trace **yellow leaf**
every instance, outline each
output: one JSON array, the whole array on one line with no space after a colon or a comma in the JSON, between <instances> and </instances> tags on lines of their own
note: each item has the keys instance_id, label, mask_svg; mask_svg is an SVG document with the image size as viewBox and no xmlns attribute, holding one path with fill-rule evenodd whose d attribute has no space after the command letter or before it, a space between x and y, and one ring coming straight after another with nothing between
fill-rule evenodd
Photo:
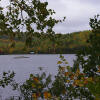
<instances>
[{"instance_id":1,"label":"yellow leaf","mask_svg":"<svg viewBox=\"0 0 100 100\"><path fill-rule=\"evenodd\" d=\"M65 72L65 76L68 76L69 74L69 72Z\"/></svg>"},{"instance_id":2,"label":"yellow leaf","mask_svg":"<svg viewBox=\"0 0 100 100\"><path fill-rule=\"evenodd\" d=\"M79 84L80 88L81 87L85 86L83 84Z\"/></svg>"},{"instance_id":3,"label":"yellow leaf","mask_svg":"<svg viewBox=\"0 0 100 100\"><path fill-rule=\"evenodd\" d=\"M92 82L93 78L92 80L92 77L89 77L87 80L90 82Z\"/></svg>"},{"instance_id":4,"label":"yellow leaf","mask_svg":"<svg viewBox=\"0 0 100 100\"><path fill-rule=\"evenodd\" d=\"M75 80L75 84L77 84L78 85L80 81L81 80Z\"/></svg>"},{"instance_id":5,"label":"yellow leaf","mask_svg":"<svg viewBox=\"0 0 100 100\"><path fill-rule=\"evenodd\" d=\"M67 83L71 82L69 81L71 80L66 80Z\"/></svg>"},{"instance_id":6,"label":"yellow leaf","mask_svg":"<svg viewBox=\"0 0 100 100\"><path fill-rule=\"evenodd\" d=\"M86 79L84 82L85 85L89 83L88 82Z\"/></svg>"},{"instance_id":7,"label":"yellow leaf","mask_svg":"<svg viewBox=\"0 0 100 100\"><path fill-rule=\"evenodd\" d=\"M68 64L67 60L66 62L65 60L65 64Z\"/></svg>"},{"instance_id":8,"label":"yellow leaf","mask_svg":"<svg viewBox=\"0 0 100 100\"><path fill-rule=\"evenodd\" d=\"M74 75L71 75L70 78L72 81L74 79Z\"/></svg>"},{"instance_id":9,"label":"yellow leaf","mask_svg":"<svg viewBox=\"0 0 100 100\"><path fill-rule=\"evenodd\" d=\"M60 71L64 71L65 69L65 67L60 67L60 69L59 67Z\"/></svg>"},{"instance_id":10,"label":"yellow leaf","mask_svg":"<svg viewBox=\"0 0 100 100\"><path fill-rule=\"evenodd\" d=\"M48 98L51 98L51 93L48 93Z\"/></svg>"},{"instance_id":11,"label":"yellow leaf","mask_svg":"<svg viewBox=\"0 0 100 100\"><path fill-rule=\"evenodd\" d=\"M81 77L81 80L84 80L84 77Z\"/></svg>"},{"instance_id":12,"label":"yellow leaf","mask_svg":"<svg viewBox=\"0 0 100 100\"><path fill-rule=\"evenodd\" d=\"M97 72L99 72L100 74L100 66L97 68L99 68Z\"/></svg>"},{"instance_id":13,"label":"yellow leaf","mask_svg":"<svg viewBox=\"0 0 100 100\"><path fill-rule=\"evenodd\" d=\"M39 83L39 81L37 77L34 77L33 80L37 83Z\"/></svg>"},{"instance_id":14,"label":"yellow leaf","mask_svg":"<svg viewBox=\"0 0 100 100\"><path fill-rule=\"evenodd\" d=\"M81 70L77 69L76 73L80 73L80 71Z\"/></svg>"},{"instance_id":15,"label":"yellow leaf","mask_svg":"<svg viewBox=\"0 0 100 100\"><path fill-rule=\"evenodd\" d=\"M57 64L62 64L62 61L58 61Z\"/></svg>"},{"instance_id":16,"label":"yellow leaf","mask_svg":"<svg viewBox=\"0 0 100 100\"><path fill-rule=\"evenodd\" d=\"M45 93L44 91L44 97L45 99L50 98L51 98L51 93L50 93L46 91Z\"/></svg>"},{"instance_id":17,"label":"yellow leaf","mask_svg":"<svg viewBox=\"0 0 100 100\"><path fill-rule=\"evenodd\" d=\"M37 86L33 83L32 82L32 87L35 88Z\"/></svg>"},{"instance_id":18,"label":"yellow leaf","mask_svg":"<svg viewBox=\"0 0 100 100\"><path fill-rule=\"evenodd\" d=\"M37 97L36 93L33 93L32 96L33 98L37 98Z\"/></svg>"}]
</instances>

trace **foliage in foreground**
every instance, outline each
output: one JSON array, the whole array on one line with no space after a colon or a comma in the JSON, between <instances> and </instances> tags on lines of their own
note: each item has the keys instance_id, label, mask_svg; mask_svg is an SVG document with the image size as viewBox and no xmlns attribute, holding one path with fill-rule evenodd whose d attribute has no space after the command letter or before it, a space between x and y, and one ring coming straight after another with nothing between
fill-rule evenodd
<instances>
[{"instance_id":1,"label":"foliage in foreground","mask_svg":"<svg viewBox=\"0 0 100 100\"><path fill-rule=\"evenodd\" d=\"M3 72L3 74L0 78L0 86L4 88L6 88L4 87L10 84L11 85L13 81L14 83L14 79L13 79L15 75L15 74L16 73L12 72L8 71L10 72Z\"/></svg>"},{"instance_id":2,"label":"foliage in foreground","mask_svg":"<svg viewBox=\"0 0 100 100\"><path fill-rule=\"evenodd\" d=\"M20 89L24 99L27 100L35 100L39 98L48 99L58 99L62 100L77 98L81 99L85 98L88 100L94 100L95 98L94 94L95 90L98 90L97 92L99 93L99 84L97 84L100 80L100 73L100 34L100 20L97 20L98 16L93 19L90 20L90 25L93 31L93 36L92 34L89 40L90 46L84 50L80 53L79 54L79 63L83 69L83 73L77 67L75 72L72 72L72 68L69 67L64 64L67 63L63 56L61 56L61 61L58 61L59 67L58 73L55 77L55 80L51 81L51 76L46 76L46 74L44 73L40 75L38 74L36 75L32 74L29 79L24 84L20 86ZM17 0L13 1L11 0L8 9L7 13L4 15L3 10L0 6L0 29L2 33L8 35L13 45L14 43L13 39L16 35L20 37L24 35L26 39L26 45L28 45L32 43L33 35L34 37L33 33L38 33L42 34L47 32L48 34L49 32L51 36L53 36L55 32L51 29L59 22L61 22L61 20L57 20L51 17L55 12L54 11L50 9L48 11L47 7L48 3L46 2L40 2L40 0L35 0L31 2L26 3L26 0L21 0L23 1ZM4 86L11 82L10 78L13 79L12 75L9 79L9 74L6 79L5 72L3 78L0 82L1 82L0 86ZM27 27L26 28L26 32L23 32L23 26ZM36 31L33 26L32 28L32 23L36 25ZM94 90L92 89L95 84L97 86ZM27 14L27 16L23 16L23 12ZM55 42L54 38L52 37L53 42ZM84 57L88 57L88 59L84 59ZM53 44L53 47L55 47L55 44ZM20 30L20 25L21 27L22 30ZM45 29L47 29L46 32L45 32ZM20 18L18 17L21 16ZM63 64L65 65L61 65L62 64Z\"/></svg>"},{"instance_id":3,"label":"foliage in foreground","mask_svg":"<svg viewBox=\"0 0 100 100\"><path fill-rule=\"evenodd\" d=\"M92 29L92 34L90 35L88 40L87 41L90 45L87 47L85 47L77 53L77 62L79 63L79 67L80 65L83 69L83 70L85 74L86 72L87 76L93 76L91 77L98 76L97 73L96 73L99 68L100 64L100 18L98 14L97 16L94 16L96 17L90 19L90 25Z\"/></svg>"},{"instance_id":4,"label":"foliage in foreground","mask_svg":"<svg viewBox=\"0 0 100 100\"><path fill-rule=\"evenodd\" d=\"M64 57L65 56L60 55L60 58L61 60L57 62L58 66L58 73L54 76L56 77L52 77L52 75L48 75L41 69L43 68L39 68L41 72L38 74L31 74L28 80L21 85L16 86L18 85L16 83L13 79L14 75L14 73L10 74L6 73L3 73L3 78L0 82L1 83L0 86L4 87L9 84L13 86L16 90L17 88L20 94L21 92L19 99L14 99L13 96L7 100L10 100L29 100L40 100L38 99L47 100L70 100L77 99L84 100L82 99L91 100L99 100L100 98L99 96L100 92L100 78L99 76L93 77L89 77L79 69L76 70L76 72L73 72L73 68L68 65L68 63ZM100 65L97 73L100 74Z\"/></svg>"},{"instance_id":5,"label":"foliage in foreground","mask_svg":"<svg viewBox=\"0 0 100 100\"><path fill-rule=\"evenodd\" d=\"M96 15L95 17L90 19L90 25L92 29L92 34L90 35L88 41L87 39L87 43L91 44L90 45L86 47L85 47L77 53L77 59L74 64L74 70L72 71L74 71L78 68L76 67L81 68L82 68L83 72L85 73L87 77L93 77L95 79L95 83L93 84L89 84L88 87L91 92L98 98L99 98L98 100L100 99L100 15Z\"/></svg>"},{"instance_id":6,"label":"foliage in foreground","mask_svg":"<svg viewBox=\"0 0 100 100\"><path fill-rule=\"evenodd\" d=\"M28 80L22 85L20 89L24 99L27 100L27 99L34 100L34 99L36 100L40 98L44 99L53 100L51 99L64 100L72 100L76 98L82 100L83 98L87 100L91 100L100 99L100 61L100 34L100 20L98 20L98 16L99 18L98 14L94 19L90 19L90 24L93 33L91 34L89 40L88 38L88 42L91 44L89 46L85 48L77 54L78 59L76 60L74 65L77 65L73 68L76 69L74 71L72 70L74 69L67 65L68 64L62 55L60 55L61 61L58 61L59 66L57 75L56 75L54 80L52 82L51 80L51 76L46 77L46 73L40 74L42 75L37 74L37 75L32 74Z\"/></svg>"},{"instance_id":7,"label":"foliage in foreground","mask_svg":"<svg viewBox=\"0 0 100 100\"><path fill-rule=\"evenodd\" d=\"M42 37L42 34L47 33L51 35L52 37L55 32L54 33L53 28L56 24L65 20L65 16L63 19L64 20L58 20L52 17L55 13L55 11L51 9L46 8L48 7L48 2L43 1L43 2L40 0L31 0L33 1L27 0L8 0L8 5L1 7L1 4L0 7L0 35L7 35L13 44L15 42L14 39L15 37L24 38L25 40L26 45L29 46L32 44L32 39L33 41L34 34L40 34ZM1 2L3 0L0 0L0 4ZM6 9L6 12L3 11Z\"/></svg>"},{"instance_id":8,"label":"foliage in foreground","mask_svg":"<svg viewBox=\"0 0 100 100\"><path fill-rule=\"evenodd\" d=\"M21 93L22 98L24 98L24 100L39 100L40 98L44 100L44 99L49 100L69 100L78 99L83 100L85 98L87 100L94 100L95 98L94 94L91 92L93 92L89 87L96 84L98 82L100 82L100 77L98 77L98 81L95 77L87 77L86 74L85 74L78 69L77 70L76 72L72 72L72 69L69 65L68 67L68 63L64 57L65 56L60 55L61 60L56 63L59 65L58 70L57 76L56 74L54 79L53 77L54 80L52 80L52 76L50 75L48 75L44 72L42 72L42 68L40 68L41 72L42 73L36 74L31 74L29 79L24 83L20 86L19 85L19 89ZM100 69L99 68L98 73L100 72Z\"/></svg>"}]
</instances>

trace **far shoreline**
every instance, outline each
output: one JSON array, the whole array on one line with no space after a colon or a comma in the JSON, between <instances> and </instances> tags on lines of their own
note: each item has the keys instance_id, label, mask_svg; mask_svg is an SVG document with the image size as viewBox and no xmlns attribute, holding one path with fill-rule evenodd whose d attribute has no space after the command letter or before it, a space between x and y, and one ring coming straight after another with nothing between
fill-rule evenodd
<instances>
[{"instance_id":1,"label":"far shoreline","mask_svg":"<svg viewBox=\"0 0 100 100\"><path fill-rule=\"evenodd\" d=\"M0 55L4 56L2 55L55 55L59 54L60 56L60 53L39 53L30 54L30 53L25 54L21 53L23 54L0 54ZM75 53L61 53L62 54L77 54Z\"/></svg>"}]
</instances>

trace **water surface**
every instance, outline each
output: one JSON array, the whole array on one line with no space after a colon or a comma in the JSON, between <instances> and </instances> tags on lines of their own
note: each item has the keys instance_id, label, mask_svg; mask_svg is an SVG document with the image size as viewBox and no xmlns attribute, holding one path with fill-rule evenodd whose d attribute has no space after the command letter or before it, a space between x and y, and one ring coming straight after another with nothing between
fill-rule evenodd
<instances>
[{"instance_id":1,"label":"water surface","mask_svg":"<svg viewBox=\"0 0 100 100\"><path fill-rule=\"evenodd\" d=\"M39 73L39 71L38 67L43 67L44 71L47 73L53 74L51 75L54 76L57 72L58 68L57 61L60 60L59 55L60 54L44 54L46 55L38 54L34 54L32 55L0 55L0 75L3 71L7 71L10 70L15 72L16 73L15 78L16 81L20 83L22 83L27 79L28 79L30 74L33 73ZM73 54L64 54L64 56L67 60L68 61L70 66L74 65L73 64L73 60L75 59L75 55ZM5 88L7 89L1 89L1 94L8 94L4 97L11 95L12 95L12 93L9 89L9 87ZM15 95L17 95L16 92Z\"/></svg>"}]
</instances>

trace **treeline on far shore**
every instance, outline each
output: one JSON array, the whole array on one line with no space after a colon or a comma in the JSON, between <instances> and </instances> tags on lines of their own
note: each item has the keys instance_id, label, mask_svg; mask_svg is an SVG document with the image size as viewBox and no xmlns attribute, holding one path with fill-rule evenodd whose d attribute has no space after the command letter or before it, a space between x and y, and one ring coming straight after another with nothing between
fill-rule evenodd
<instances>
[{"instance_id":1,"label":"treeline on far shore","mask_svg":"<svg viewBox=\"0 0 100 100\"><path fill-rule=\"evenodd\" d=\"M88 31L83 31L70 33L64 34L59 33L52 36L51 36L47 34L42 34L42 36L38 34L34 34L34 37L31 45L30 46L26 46L24 40L24 39L22 40L17 39L19 38L15 38L13 43L11 43L11 41L6 37L8 36L0 36L0 54L28 54L32 52L34 53L43 54L74 54L79 50L89 45L87 41L87 38L88 40L90 33L91 35L91 31L87 30ZM14 46L15 45L17 46Z\"/></svg>"}]
</instances>

